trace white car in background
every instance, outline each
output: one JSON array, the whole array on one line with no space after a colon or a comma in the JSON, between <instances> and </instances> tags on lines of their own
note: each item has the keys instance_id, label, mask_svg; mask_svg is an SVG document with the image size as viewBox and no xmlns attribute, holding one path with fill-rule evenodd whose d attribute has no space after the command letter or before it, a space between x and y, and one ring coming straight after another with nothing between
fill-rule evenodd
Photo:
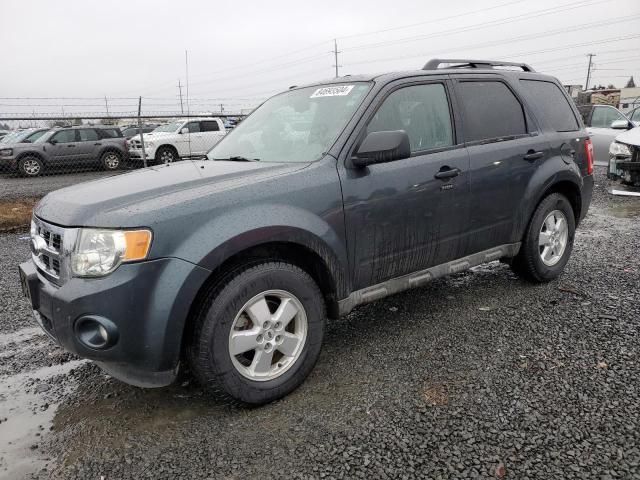
<instances>
[{"instance_id":1,"label":"white car in background","mask_svg":"<svg viewBox=\"0 0 640 480\"><path fill-rule=\"evenodd\" d=\"M627 184L640 186L640 127L625 132L618 135L610 146L609 155L608 178L615 180L619 180Z\"/></svg>"},{"instance_id":2,"label":"white car in background","mask_svg":"<svg viewBox=\"0 0 640 480\"><path fill-rule=\"evenodd\" d=\"M595 162L598 165L604 166L608 165L609 155L609 148L613 140L622 132L638 126L625 115L613 106L605 105L583 105L578 107L578 109L582 116L583 120L592 142Z\"/></svg>"},{"instance_id":3,"label":"white car in background","mask_svg":"<svg viewBox=\"0 0 640 480\"><path fill-rule=\"evenodd\" d=\"M227 132L223 121L218 118L212 117L210 118L189 118L162 125L151 132L143 135L145 154L147 161L151 164L171 163L180 159L186 158L203 157ZM128 142L130 160L143 160L141 135L135 135Z\"/></svg>"}]
</instances>

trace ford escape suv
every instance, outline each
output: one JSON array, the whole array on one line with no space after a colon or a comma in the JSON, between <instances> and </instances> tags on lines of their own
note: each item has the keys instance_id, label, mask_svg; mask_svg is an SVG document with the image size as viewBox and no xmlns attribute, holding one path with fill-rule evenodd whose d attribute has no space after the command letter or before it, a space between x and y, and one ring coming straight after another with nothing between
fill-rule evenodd
<instances>
[{"instance_id":1,"label":"ford escape suv","mask_svg":"<svg viewBox=\"0 0 640 480\"><path fill-rule=\"evenodd\" d=\"M343 77L322 83L294 87L266 101L208 152L207 159L159 166L65 188L47 195L35 208L31 230L32 260L19 265L23 288L44 331L67 350L94 361L113 377L144 387L169 385L185 365L205 387L248 404L261 404L282 397L302 383L315 364L321 348L325 319L347 314L357 306L489 261L502 260L530 282L545 282L559 277L571 255L576 227L587 212L592 194L593 151L578 112L556 78L540 74L525 64L467 60L432 60L420 71Z\"/></svg>"}]
</instances>

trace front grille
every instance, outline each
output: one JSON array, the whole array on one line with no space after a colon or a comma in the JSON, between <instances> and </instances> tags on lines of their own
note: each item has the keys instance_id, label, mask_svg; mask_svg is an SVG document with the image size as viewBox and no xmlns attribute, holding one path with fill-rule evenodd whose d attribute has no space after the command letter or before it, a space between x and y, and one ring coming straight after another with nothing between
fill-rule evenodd
<instances>
[{"instance_id":1,"label":"front grille","mask_svg":"<svg viewBox=\"0 0 640 480\"><path fill-rule=\"evenodd\" d=\"M31 237L31 242L32 258L36 266L40 272L55 283L59 284L61 276L64 257L64 229L47 223L34 216Z\"/></svg>"}]
</instances>

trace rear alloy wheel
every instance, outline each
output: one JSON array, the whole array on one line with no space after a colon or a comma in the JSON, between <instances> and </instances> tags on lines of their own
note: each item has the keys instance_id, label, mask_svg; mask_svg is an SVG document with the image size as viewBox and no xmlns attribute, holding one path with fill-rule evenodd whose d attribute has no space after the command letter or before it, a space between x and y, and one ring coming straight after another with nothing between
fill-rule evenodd
<instances>
[{"instance_id":1,"label":"rear alloy wheel","mask_svg":"<svg viewBox=\"0 0 640 480\"><path fill-rule=\"evenodd\" d=\"M105 152L101 158L101 162L105 170L113 171L119 169L121 162L121 155L116 152Z\"/></svg>"},{"instance_id":2,"label":"rear alloy wheel","mask_svg":"<svg viewBox=\"0 0 640 480\"><path fill-rule=\"evenodd\" d=\"M172 163L178 160L178 157L176 153L172 148L168 147L161 147L156 154L156 163L161 164L167 164Z\"/></svg>"},{"instance_id":3,"label":"rear alloy wheel","mask_svg":"<svg viewBox=\"0 0 640 480\"><path fill-rule=\"evenodd\" d=\"M18 163L18 167L21 174L25 176L31 177L35 177L40 175L44 169L44 166L42 162L38 157L32 156L28 156L21 159Z\"/></svg>"},{"instance_id":4,"label":"rear alloy wheel","mask_svg":"<svg viewBox=\"0 0 640 480\"><path fill-rule=\"evenodd\" d=\"M253 405L268 403L286 395L300 385L312 370L320 353L325 321L325 306L322 294L313 279L297 266L277 261L269 261L259 264L249 265L233 272L214 286L202 303L194 319L195 323L191 336L188 355L192 372L201 384L214 393L219 393L238 402Z\"/></svg>"},{"instance_id":5,"label":"rear alloy wheel","mask_svg":"<svg viewBox=\"0 0 640 480\"><path fill-rule=\"evenodd\" d=\"M534 213L525 234L520 251L511 264L514 271L528 280L535 282L545 282L555 279L561 274L569 259L572 250L575 231L575 217L573 209L567 198L563 194L555 193L544 198L540 203Z\"/></svg>"}]
</instances>

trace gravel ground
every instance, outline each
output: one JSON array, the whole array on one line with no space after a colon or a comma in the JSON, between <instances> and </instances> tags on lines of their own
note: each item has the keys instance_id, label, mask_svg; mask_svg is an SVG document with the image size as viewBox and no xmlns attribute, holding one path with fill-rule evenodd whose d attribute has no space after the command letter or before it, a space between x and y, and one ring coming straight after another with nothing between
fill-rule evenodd
<instances>
[{"instance_id":1,"label":"gravel ground","mask_svg":"<svg viewBox=\"0 0 640 480\"><path fill-rule=\"evenodd\" d=\"M27 178L12 174L6 173L0 174L0 201L24 198L39 198L54 190L83 182L124 172L125 170L117 172L95 171L80 171L73 173L53 173L48 175L32 178Z\"/></svg>"},{"instance_id":2,"label":"gravel ground","mask_svg":"<svg viewBox=\"0 0 640 480\"><path fill-rule=\"evenodd\" d=\"M341 320L329 323L320 362L302 387L283 400L259 409L238 409L209 398L191 381L158 390L139 390L106 377L98 368L62 352L34 329L19 294L15 274L0 278L3 295L0 322L0 437L12 443L0 448L0 476L66 479L185 478L407 478L640 479L640 374L638 336L640 313L640 200L608 196L600 169L598 184L590 213L577 234L574 254L560 280L539 286L522 283L506 266L496 262L360 308ZM0 235L0 265L6 273L27 250L17 234Z\"/></svg>"}]
</instances>

